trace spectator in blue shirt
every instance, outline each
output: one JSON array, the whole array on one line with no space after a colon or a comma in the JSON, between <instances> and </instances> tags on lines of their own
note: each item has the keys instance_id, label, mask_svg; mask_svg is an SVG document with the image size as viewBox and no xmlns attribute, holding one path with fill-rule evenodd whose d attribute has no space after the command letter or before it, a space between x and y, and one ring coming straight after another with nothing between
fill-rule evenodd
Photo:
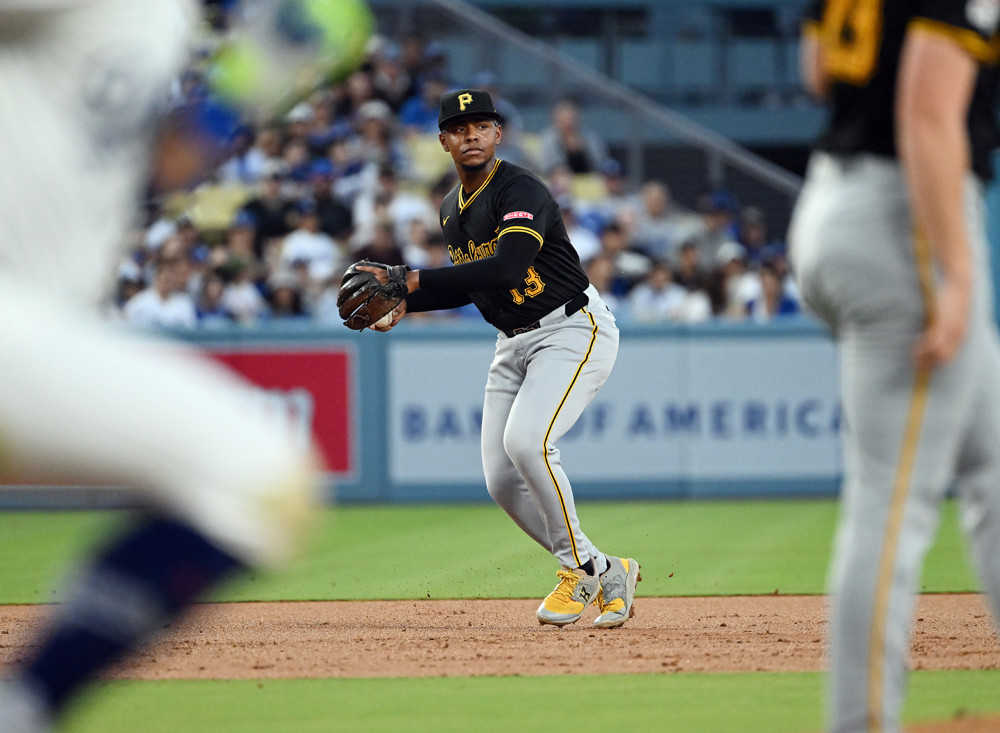
<instances>
[{"instance_id":1,"label":"spectator in blue shirt","mask_svg":"<svg viewBox=\"0 0 1000 733\"><path fill-rule=\"evenodd\" d=\"M771 260L761 265L759 270L760 290L758 295L747 303L747 310L750 321L766 322L778 317L800 314L801 308L799 302L786 288L781 273Z\"/></svg>"},{"instance_id":2,"label":"spectator in blue shirt","mask_svg":"<svg viewBox=\"0 0 1000 733\"><path fill-rule=\"evenodd\" d=\"M438 134L438 115L442 96L449 90L449 81L447 75L439 70L426 74L420 81L419 92L404 102L399 113L399 120L405 131L409 133L419 133Z\"/></svg>"}]
</instances>

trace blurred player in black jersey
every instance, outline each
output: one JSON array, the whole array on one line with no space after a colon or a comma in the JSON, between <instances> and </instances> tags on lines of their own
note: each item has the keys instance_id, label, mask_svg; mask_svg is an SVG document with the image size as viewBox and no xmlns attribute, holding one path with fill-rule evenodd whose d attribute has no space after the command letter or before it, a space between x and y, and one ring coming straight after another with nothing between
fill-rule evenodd
<instances>
[{"instance_id":1,"label":"blurred player in black jersey","mask_svg":"<svg viewBox=\"0 0 1000 733\"><path fill-rule=\"evenodd\" d=\"M487 91L471 89L448 93L442 98L439 119L441 145L453 158L461 182L442 201L440 220L454 266L410 271L407 276L408 296L397 308L388 331L406 313L459 307L472 302L498 331L496 354L488 375L482 424L482 453L488 492L527 534L555 556L561 565L558 584L538 608L537 617L542 624L566 625L577 621L591 602L601 609L593 625L608 628L620 627L630 617L640 565L633 559L610 556L600 552L580 528L570 482L563 470L556 442L572 427L608 377L617 355L619 336L614 317L591 286L565 230L557 204L547 188L533 173L495 157L502 135L501 120Z\"/></svg>"},{"instance_id":2,"label":"blurred player in black jersey","mask_svg":"<svg viewBox=\"0 0 1000 733\"><path fill-rule=\"evenodd\" d=\"M843 503L830 576L832 611L830 634L830 730L898 732L915 599L925 555L936 531L941 500L952 485L963 504L963 520L982 580L997 613L1000 607L1000 352L994 321L982 193L998 138L995 130L998 0L830 0L816 4L804 31L803 78L808 89L831 103L831 120L813 155L791 227L792 258L803 297L831 327L839 345L846 430Z\"/></svg>"}]
</instances>

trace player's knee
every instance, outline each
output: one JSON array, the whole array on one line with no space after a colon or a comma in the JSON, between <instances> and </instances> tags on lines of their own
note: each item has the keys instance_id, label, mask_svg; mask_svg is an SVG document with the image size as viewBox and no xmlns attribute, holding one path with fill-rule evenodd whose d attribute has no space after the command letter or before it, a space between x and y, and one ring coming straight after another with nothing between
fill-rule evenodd
<instances>
[{"instance_id":1,"label":"player's knee","mask_svg":"<svg viewBox=\"0 0 1000 733\"><path fill-rule=\"evenodd\" d=\"M497 455L498 451L493 450L483 452L483 467L487 490L492 499L498 503L508 491L506 487L509 483L508 476L512 469L506 455Z\"/></svg>"},{"instance_id":2,"label":"player's knee","mask_svg":"<svg viewBox=\"0 0 1000 733\"><path fill-rule=\"evenodd\" d=\"M546 451L544 436L518 425L518 429L508 429L504 435L504 448L509 458L519 469L523 466L528 465L543 458Z\"/></svg>"},{"instance_id":3,"label":"player's knee","mask_svg":"<svg viewBox=\"0 0 1000 733\"><path fill-rule=\"evenodd\" d=\"M275 537L274 546L270 554L280 562L299 549L303 539L307 536L317 517L316 509L318 504L318 474L309 469L305 469L289 475L286 481L272 497L265 507L271 519Z\"/></svg>"},{"instance_id":4,"label":"player's knee","mask_svg":"<svg viewBox=\"0 0 1000 733\"><path fill-rule=\"evenodd\" d=\"M183 508L195 524L227 550L250 566L280 566L291 558L302 545L317 517L321 481L320 464L313 456L291 451L275 451L266 461L259 455L252 466L245 466L218 480L214 490L200 491L201 497L193 500Z\"/></svg>"},{"instance_id":5,"label":"player's knee","mask_svg":"<svg viewBox=\"0 0 1000 733\"><path fill-rule=\"evenodd\" d=\"M321 462L313 453L304 456L299 455L261 497L257 510L261 512L262 520L270 526L271 541L261 545L265 563L283 562L298 550L317 518L316 509L320 502Z\"/></svg>"},{"instance_id":6,"label":"player's knee","mask_svg":"<svg viewBox=\"0 0 1000 733\"><path fill-rule=\"evenodd\" d=\"M493 501L501 507L506 507L511 503L512 491L509 482L502 480L501 476L486 473L486 483L487 491Z\"/></svg>"}]
</instances>

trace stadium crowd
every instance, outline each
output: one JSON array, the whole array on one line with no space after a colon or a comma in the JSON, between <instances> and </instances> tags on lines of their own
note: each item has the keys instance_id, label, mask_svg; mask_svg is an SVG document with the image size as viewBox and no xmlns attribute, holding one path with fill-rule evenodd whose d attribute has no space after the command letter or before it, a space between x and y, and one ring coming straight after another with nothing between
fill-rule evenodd
<instances>
[{"instance_id":1,"label":"stadium crowd","mask_svg":"<svg viewBox=\"0 0 1000 733\"><path fill-rule=\"evenodd\" d=\"M800 312L800 305L787 268L785 245L771 234L761 209L742 205L726 191L707 191L692 211L675 204L665 182L650 179L635 191L602 138L586 127L574 99L557 101L546 130L526 131L516 108L505 99L494 75L485 71L460 81L449 77L444 49L415 35L397 41L375 36L365 64L341 82L326 86L273 121L244 120L233 130L228 157L197 188L146 201L126 256L120 263L108 316L145 327L206 328L222 324L302 321L340 323L335 300L342 271L359 258L420 268L450 263L436 213L442 198L457 182L449 157L441 151L437 138L437 102L445 91L462 86L489 89L505 122L501 157L533 169L554 191L569 233L591 278L621 322L701 322L713 319L764 321ZM205 94L208 84L201 54L177 83L178 105ZM422 314L418 318L444 320L466 316L469 307L456 311Z\"/></svg>"}]
</instances>

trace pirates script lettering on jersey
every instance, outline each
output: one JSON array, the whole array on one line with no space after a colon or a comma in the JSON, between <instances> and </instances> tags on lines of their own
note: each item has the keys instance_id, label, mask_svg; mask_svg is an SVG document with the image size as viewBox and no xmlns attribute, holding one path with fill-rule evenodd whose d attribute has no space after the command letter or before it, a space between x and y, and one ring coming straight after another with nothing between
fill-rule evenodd
<instances>
[{"instance_id":1,"label":"pirates script lettering on jersey","mask_svg":"<svg viewBox=\"0 0 1000 733\"><path fill-rule=\"evenodd\" d=\"M468 241L465 249L453 247L449 245L448 249L450 258L454 264L461 264L490 257L494 254L497 244L498 236L488 242L481 244L476 244L471 240Z\"/></svg>"}]
</instances>

